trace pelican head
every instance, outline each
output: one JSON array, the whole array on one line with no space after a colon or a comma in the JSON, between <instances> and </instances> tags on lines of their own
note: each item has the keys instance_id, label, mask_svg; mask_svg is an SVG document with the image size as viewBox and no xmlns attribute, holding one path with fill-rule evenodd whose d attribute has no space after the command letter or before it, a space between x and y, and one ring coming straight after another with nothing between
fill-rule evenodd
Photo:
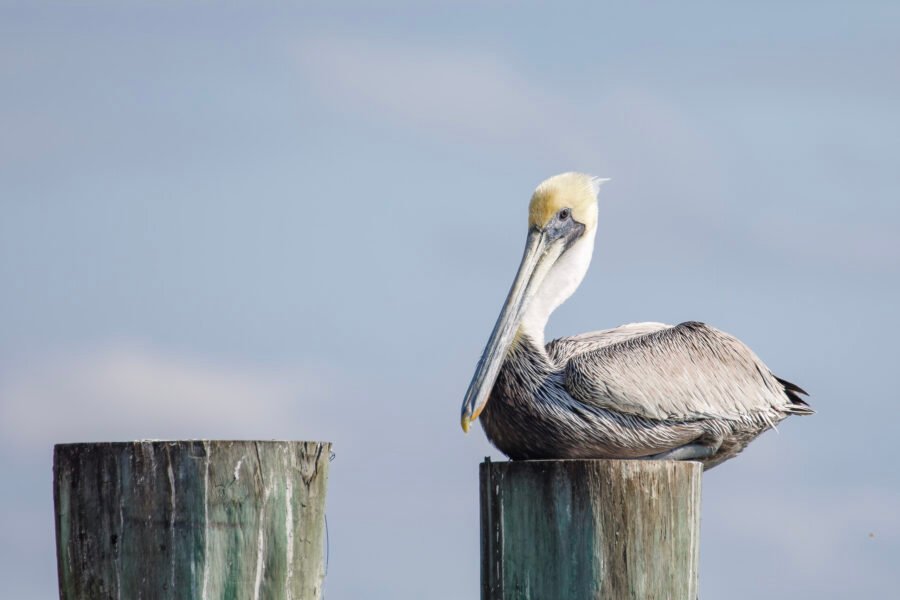
<instances>
[{"instance_id":1,"label":"pelican head","mask_svg":"<svg viewBox=\"0 0 900 600\"><path fill-rule=\"evenodd\" d=\"M543 330L550 313L574 292L582 280L590 261L597 224L597 194L603 179L579 173L564 173L547 179L536 188L529 205L528 236L521 264L466 394L462 407L461 424L465 432L484 408L506 355L519 332L523 331L543 341Z\"/></svg>"}]
</instances>

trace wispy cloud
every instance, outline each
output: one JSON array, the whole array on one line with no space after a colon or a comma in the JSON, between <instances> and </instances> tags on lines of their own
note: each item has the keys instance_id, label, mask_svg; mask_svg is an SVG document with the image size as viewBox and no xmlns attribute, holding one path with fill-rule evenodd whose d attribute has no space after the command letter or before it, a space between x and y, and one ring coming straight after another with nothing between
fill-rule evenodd
<instances>
[{"instance_id":1,"label":"wispy cloud","mask_svg":"<svg viewBox=\"0 0 900 600\"><path fill-rule=\"evenodd\" d=\"M408 124L443 136L492 143L527 143L554 144L557 151L571 150L571 143L579 144L580 126L572 103L546 86L536 85L507 62L486 52L441 49L433 45L417 47L355 39L321 38L305 42L299 49L300 64L309 83L324 98L351 110L390 119L396 124Z\"/></svg>"},{"instance_id":2,"label":"wispy cloud","mask_svg":"<svg viewBox=\"0 0 900 600\"><path fill-rule=\"evenodd\" d=\"M0 436L19 447L32 448L55 442L160 438L234 437L284 437L297 439L302 431L313 433L322 413L322 403L327 402L327 389L321 378L303 369L217 363L196 357L172 354L129 343L112 345L29 360L15 369L7 369L0 380Z\"/></svg>"},{"instance_id":3,"label":"wispy cloud","mask_svg":"<svg viewBox=\"0 0 900 600\"><path fill-rule=\"evenodd\" d=\"M299 65L305 82L322 101L361 120L382 126L386 122L407 134L426 136L441 143L463 145L467 152L502 153L515 160L532 159L564 169L575 169L613 177L616 193L613 197L633 199L620 207L622 221L655 235L672 235L671 221L688 221L699 218L716 222L724 207L716 165L717 152L706 134L677 103L654 90L615 82L605 83L586 70L583 81L565 83L545 80L512 59L485 47L447 49L434 44L421 45L376 39L324 37L304 41L299 47Z\"/></svg>"}]
</instances>

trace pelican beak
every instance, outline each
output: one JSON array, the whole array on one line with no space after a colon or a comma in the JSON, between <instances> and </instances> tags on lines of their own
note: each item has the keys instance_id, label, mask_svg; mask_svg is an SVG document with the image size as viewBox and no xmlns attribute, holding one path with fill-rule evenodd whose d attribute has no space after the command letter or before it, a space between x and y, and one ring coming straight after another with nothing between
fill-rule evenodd
<instances>
[{"instance_id":1,"label":"pelican beak","mask_svg":"<svg viewBox=\"0 0 900 600\"><path fill-rule=\"evenodd\" d=\"M524 314L531 300L550 269L568 245L567 233L534 227L529 232L523 257L516 276L467 391L461 410L461 425L464 432L468 432L472 422L476 420L486 405L502 364L515 337Z\"/></svg>"}]
</instances>

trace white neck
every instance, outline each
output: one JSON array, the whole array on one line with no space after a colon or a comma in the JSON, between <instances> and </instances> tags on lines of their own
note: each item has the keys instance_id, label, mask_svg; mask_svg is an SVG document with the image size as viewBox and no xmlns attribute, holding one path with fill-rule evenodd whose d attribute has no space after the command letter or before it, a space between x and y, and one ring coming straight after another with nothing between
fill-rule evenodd
<instances>
[{"instance_id":1,"label":"white neck","mask_svg":"<svg viewBox=\"0 0 900 600\"><path fill-rule=\"evenodd\" d=\"M548 274L531 300L520 324L520 330L542 347L544 346L544 331L550 315L575 292L587 272L593 252L596 228L574 243L558 260Z\"/></svg>"}]
</instances>

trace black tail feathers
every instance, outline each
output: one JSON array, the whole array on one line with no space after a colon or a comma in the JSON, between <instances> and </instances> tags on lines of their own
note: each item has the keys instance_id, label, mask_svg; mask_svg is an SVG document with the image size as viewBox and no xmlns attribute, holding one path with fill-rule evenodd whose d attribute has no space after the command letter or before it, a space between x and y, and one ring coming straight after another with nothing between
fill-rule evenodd
<instances>
[{"instance_id":1,"label":"black tail feathers","mask_svg":"<svg viewBox=\"0 0 900 600\"><path fill-rule=\"evenodd\" d=\"M800 395L808 396L809 394L797 385L776 376L776 380L781 383L784 388L785 393L789 399L792 405L787 409L791 414L802 415L808 415L816 413L802 397L801 399Z\"/></svg>"}]
</instances>

